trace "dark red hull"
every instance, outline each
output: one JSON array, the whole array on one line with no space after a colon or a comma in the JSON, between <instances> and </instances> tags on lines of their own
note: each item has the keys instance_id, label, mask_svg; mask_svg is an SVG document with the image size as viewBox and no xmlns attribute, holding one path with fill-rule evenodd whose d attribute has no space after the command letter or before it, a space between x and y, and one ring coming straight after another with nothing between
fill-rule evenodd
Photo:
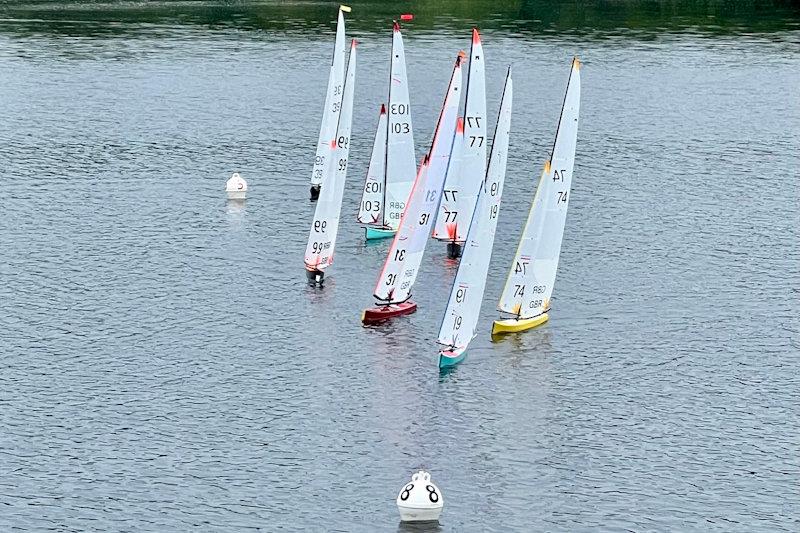
<instances>
[{"instance_id":1,"label":"dark red hull","mask_svg":"<svg viewBox=\"0 0 800 533\"><path fill-rule=\"evenodd\" d=\"M362 312L362 322L366 325L376 324L398 316L406 315L415 312L417 308L417 304L410 301L398 304L394 304L367 309Z\"/></svg>"}]
</instances>

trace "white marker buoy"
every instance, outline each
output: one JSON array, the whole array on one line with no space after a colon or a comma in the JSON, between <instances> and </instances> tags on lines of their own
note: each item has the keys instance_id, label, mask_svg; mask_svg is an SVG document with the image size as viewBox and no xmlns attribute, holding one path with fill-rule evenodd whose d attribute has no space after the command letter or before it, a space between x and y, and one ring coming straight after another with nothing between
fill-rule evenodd
<instances>
[{"instance_id":1,"label":"white marker buoy","mask_svg":"<svg viewBox=\"0 0 800 533\"><path fill-rule=\"evenodd\" d=\"M226 191L228 199L246 199L247 183L238 173L234 173L226 183Z\"/></svg>"},{"instance_id":2,"label":"white marker buoy","mask_svg":"<svg viewBox=\"0 0 800 533\"><path fill-rule=\"evenodd\" d=\"M438 520L443 508L443 495L432 481L429 473L422 470L412 475L412 480L402 488L396 500L397 506L401 516L401 521L409 522L432 521Z\"/></svg>"}]
</instances>

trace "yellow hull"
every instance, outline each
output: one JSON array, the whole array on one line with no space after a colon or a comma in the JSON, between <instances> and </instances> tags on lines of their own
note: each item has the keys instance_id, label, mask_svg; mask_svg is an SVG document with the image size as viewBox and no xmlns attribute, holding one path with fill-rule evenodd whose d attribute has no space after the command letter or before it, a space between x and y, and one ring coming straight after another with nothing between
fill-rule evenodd
<instances>
[{"instance_id":1,"label":"yellow hull","mask_svg":"<svg viewBox=\"0 0 800 533\"><path fill-rule=\"evenodd\" d=\"M523 319L519 320L515 319L499 320L493 322L492 335L498 334L524 331L540 325L548 321L549 317L548 313L542 313L544 314L528 319Z\"/></svg>"}]
</instances>

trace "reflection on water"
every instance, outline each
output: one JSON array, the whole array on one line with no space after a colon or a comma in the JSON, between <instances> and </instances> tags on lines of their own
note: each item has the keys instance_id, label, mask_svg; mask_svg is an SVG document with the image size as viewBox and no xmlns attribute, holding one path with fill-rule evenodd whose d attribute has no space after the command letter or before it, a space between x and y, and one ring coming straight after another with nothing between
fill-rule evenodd
<instances>
[{"instance_id":1,"label":"reflection on water","mask_svg":"<svg viewBox=\"0 0 800 533\"><path fill-rule=\"evenodd\" d=\"M228 199L226 203L228 215L232 215L230 219L240 221L244 215L246 204L246 199Z\"/></svg>"},{"instance_id":2,"label":"reflection on water","mask_svg":"<svg viewBox=\"0 0 800 533\"><path fill-rule=\"evenodd\" d=\"M399 9L388 2L356 2L347 28L361 43L349 170L335 264L321 289L307 286L302 260L314 204L308 203L308 182L331 50L335 3L188 2L106 3L28 1L0 5L0 198L0 530L215 530L403 531L394 502L399 486L419 467L430 471L446 496L441 531L574 531L587 530L796 531L800 513L792 488L798 485L800 383L796 371L800 283L797 210L800 37L796 2L631 1L413 2L402 5L417 18L406 25L409 82L418 155L430 139L455 50L469 46L469 25L484 29L489 117L494 120L506 66L513 64L515 95L508 173L479 329L463 365L440 376L435 341L456 267L442 243L431 241L414 290L418 312L377 327L361 327L360 312L368 306L390 239L364 244L364 230L355 220L380 104L386 97L388 22ZM585 59L584 97L571 205L550 322L524 334L489 337L496 304L554 134L571 55ZM234 167L251 183L246 203L226 202L223 184Z\"/></svg>"},{"instance_id":3,"label":"reflection on water","mask_svg":"<svg viewBox=\"0 0 800 533\"><path fill-rule=\"evenodd\" d=\"M460 31L466 26L477 25L486 30L501 30L526 35L579 36L583 38L604 38L623 34L645 38L668 32L694 31L709 34L768 33L795 30L800 27L800 6L792 0L761 0L693 2L675 2L667 0L639 0L563 2L559 0L480 0L468 2L457 0L441 0L436 2L418 1L404 2L401 9L415 15L414 21L407 24L418 34ZM335 15L335 3L317 2L283 2L277 3L196 1L159 1L143 3L107 2L23 1L7 1L0 9L4 21L0 25L0 31L18 35L49 33L56 35L107 37L132 33L150 33L166 25L200 25L215 30L233 29L260 30L287 36L302 34L321 37L332 32L331 23ZM372 0L353 2L354 12L348 17L350 30L356 34L371 33L385 29L389 20L399 17L398 7L389 2Z\"/></svg>"},{"instance_id":4,"label":"reflection on water","mask_svg":"<svg viewBox=\"0 0 800 533\"><path fill-rule=\"evenodd\" d=\"M441 526L438 522L424 522L418 523L400 522L397 529L397 533L406 533L411 532L428 533L441 531L443 530Z\"/></svg>"}]
</instances>

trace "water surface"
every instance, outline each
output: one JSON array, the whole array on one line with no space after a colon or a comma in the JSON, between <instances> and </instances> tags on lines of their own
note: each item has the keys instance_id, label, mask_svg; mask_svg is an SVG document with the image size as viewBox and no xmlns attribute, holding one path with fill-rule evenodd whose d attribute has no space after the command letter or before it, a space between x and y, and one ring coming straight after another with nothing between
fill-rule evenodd
<instances>
[{"instance_id":1,"label":"water surface","mask_svg":"<svg viewBox=\"0 0 800 533\"><path fill-rule=\"evenodd\" d=\"M354 219L380 104L385 99L392 8L377 2L355 3L348 34L361 41L351 157L336 264L323 291L306 286L301 262L313 209L306 196L333 38L334 3L11 3L0 8L0 200L0 529L77 531L290 530L329 531L396 531L395 494L415 468L429 468L446 496L440 531L568 531L595 530L797 531L800 526L800 441L798 188L800 28L796 4L785 2L706 2L683 8L672 2L587 2L565 7L541 2L408 3L417 18L404 26L418 154L428 144L456 51L468 47L471 24L482 26L487 60L489 114L494 124L505 68L512 65L515 86L511 155L482 319L468 359L452 373L439 375L434 342L455 268L439 243L431 242L415 289L418 313L379 328L361 328L359 311L366 307L389 242L366 245ZM584 60L582 110L571 204L550 323L492 344L489 333L496 302L553 137L572 55ZM240 171L252 187L245 205L227 204L221 191L231 172Z\"/></svg>"}]
</instances>

